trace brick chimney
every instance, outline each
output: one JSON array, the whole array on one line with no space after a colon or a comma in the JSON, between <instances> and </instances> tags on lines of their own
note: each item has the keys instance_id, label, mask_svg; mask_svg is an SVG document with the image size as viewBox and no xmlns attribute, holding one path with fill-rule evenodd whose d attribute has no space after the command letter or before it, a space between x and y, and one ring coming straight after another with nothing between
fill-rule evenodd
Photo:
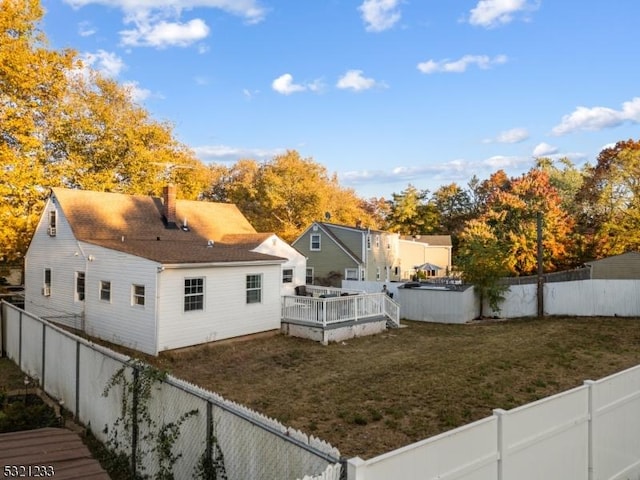
<instances>
[{"instance_id":1,"label":"brick chimney","mask_svg":"<svg viewBox=\"0 0 640 480\"><path fill-rule=\"evenodd\" d=\"M168 185L163 188L163 215L165 224L167 228L177 228L176 219L176 185Z\"/></svg>"}]
</instances>

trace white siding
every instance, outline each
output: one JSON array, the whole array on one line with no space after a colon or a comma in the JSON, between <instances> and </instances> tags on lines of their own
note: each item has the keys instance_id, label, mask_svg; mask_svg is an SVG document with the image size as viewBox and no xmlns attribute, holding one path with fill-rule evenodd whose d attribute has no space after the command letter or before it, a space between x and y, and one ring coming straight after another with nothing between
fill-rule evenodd
<instances>
[{"instance_id":1,"label":"white siding","mask_svg":"<svg viewBox=\"0 0 640 480\"><path fill-rule=\"evenodd\" d=\"M293 279L291 283L282 283L282 277L280 282L281 286L280 295L294 295L296 286L306 284L306 274L307 260L305 256L275 235L272 235L253 251L267 254L288 259L285 263L281 265L281 270L288 269L293 269Z\"/></svg>"},{"instance_id":2,"label":"white siding","mask_svg":"<svg viewBox=\"0 0 640 480\"><path fill-rule=\"evenodd\" d=\"M279 263L273 265L217 267L213 268L167 268L158 277L160 297L159 295L158 347L160 351L276 329L280 328L280 301L281 267ZM205 277L204 310L184 312L184 278ZM246 304L246 278L247 274L262 274L262 303Z\"/></svg>"},{"instance_id":3,"label":"white siding","mask_svg":"<svg viewBox=\"0 0 640 480\"><path fill-rule=\"evenodd\" d=\"M88 257L93 259L87 263L85 294L85 331L90 335L150 354L156 354L156 324L155 320L156 298L156 277L159 264L155 262L121 252L83 243L83 249ZM132 284L145 285L145 306L132 305L131 300ZM108 302L100 299L100 281L111 281L111 300Z\"/></svg>"},{"instance_id":4,"label":"white siding","mask_svg":"<svg viewBox=\"0 0 640 480\"><path fill-rule=\"evenodd\" d=\"M76 240L68 222L60 208L50 198L40 220L26 256L25 267L25 310L43 318L84 331L91 335L148 353L155 354L155 281L156 263ZM132 307L130 301L131 283L145 284L147 303L144 308ZM85 301L77 301L75 293L76 272L85 272ZM111 303L101 301L99 295L99 280L111 281ZM56 236L52 237L47 233L49 213L54 208L57 212ZM51 269L51 295L47 297L42 294L45 267Z\"/></svg>"},{"instance_id":5,"label":"white siding","mask_svg":"<svg viewBox=\"0 0 640 480\"><path fill-rule=\"evenodd\" d=\"M25 259L25 310L36 315L71 327L80 328L84 304L75 301L75 271L85 271L86 260L73 234L69 225L60 208L49 199L37 227ZM52 270L51 294L49 297L43 295L44 273L45 267ZM50 210L56 210L57 216L56 236L50 236L47 232Z\"/></svg>"}]
</instances>

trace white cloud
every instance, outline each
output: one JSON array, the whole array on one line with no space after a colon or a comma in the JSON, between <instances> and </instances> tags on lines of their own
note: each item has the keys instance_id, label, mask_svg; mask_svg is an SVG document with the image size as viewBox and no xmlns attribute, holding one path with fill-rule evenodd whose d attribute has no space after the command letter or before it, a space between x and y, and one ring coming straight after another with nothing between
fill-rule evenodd
<instances>
[{"instance_id":1,"label":"white cloud","mask_svg":"<svg viewBox=\"0 0 640 480\"><path fill-rule=\"evenodd\" d=\"M128 90L132 100L136 103L141 103L145 100L151 96L151 91L147 89L140 87L138 82L134 81L124 82L123 86Z\"/></svg>"},{"instance_id":2,"label":"white cloud","mask_svg":"<svg viewBox=\"0 0 640 480\"><path fill-rule=\"evenodd\" d=\"M498 155L488 158L481 162L483 165L491 167L493 169L504 169L521 165L522 163L530 161L530 159L516 156L509 156Z\"/></svg>"},{"instance_id":3,"label":"white cloud","mask_svg":"<svg viewBox=\"0 0 640 480\"><path fill-rule=\"evenodd\" d=\"M533 157L545 157L556 154L558 152L558 148L549 144L542 142L535 147L533 151Z\"/></svg>"},{"instance_id":4,"label":"white cloud","mask_svg":"<svg viewBox=\"0 0 640 480\"><path fill-rule=\"evenodd\" d=\"M186 47L207 37L209 33L209 28L202 19L194 19L186 23L181 23L161 21L154 24L143 21L139 22L134 30L126 30L121 32L123 44L129 46L147 46L159 48L164 48L170 46L175 46Z\"/></svg>"},{"instance_id":5,"label":"white cloud","mask_svg":"<svg viewBox=\"0 0 640 480\"><path fill-rule=\"evenodd\" d=\"M87 5L96 4L103 5L113 8L118 8L127 13L127 15L136 14L144 14L148 15L151 12L161 12L177 14L184 10L199 8L214 8L219 9L231 14L242 17L249 23L257 23L264 19L267 11L255 0L63 0L75 8L79 8Z\"/></svg>"},{"instance_id":6,"label":"white cloud","mask_svg":"<svg viewBox=\"0 0 640 480\"><path fill-rule=\"evenodd\" d=\"M119 56L114 53L103 50L99 50L95 53L84 53L82 56L82 60L85 65L97 71L104 76L110 78L116 78L125 67L123 60Z\"/></svg>"},{"instance_id":7,"label":"white cloud","mask_svg":"<svg viewBox=\"0 0 640 480\"><path fill-rule=\"evenodd\" d=\"M193 149L197 157L204 162L235 162L241 159L269 160L278 155L285 153L286 149L281 148L267 149L257 149L238 147L234 147L226 145L209 145L205 146L194 147Z\"/></svg>"},{"instance_id":8,"label":"white cloud","mask_svg":"<svg viewBox=\"0 0 640 480\"><path fill-rule=\"evenodd\" d=\"M97 30L93 27L91 23L87 21L84 21L79 23L78 28L78 34L83 37L86 37L91 36L95 34Z\"/></svg>"},{"instance_id":9,"label":"white cloud","mask_svg":"<svg viewBox=\"0 0 640 480\"><path fill-rule=\"evenodd\" d=\"M319 92L323 90L324 86L323 82L319 79L303 84L298 84L294 83L293 77L290 73L286 73L272 81L272 89L281 94L285 95L289 95L293 93L306 91Z\"/></svg>"},{"instance_id":10,"label":"white cloud","mask_svg":"<svg viewBox=\"0 0 640 480\"><path fill-rule=\"evenodd\" d=\"M423 74L444 73L460 73L465 72L470 65L475 65L481 69L488 69L495 65L505 64L509 58L505 55L498 55L492 58L486 55L466 55L455 61L450 61L446 59L440 61L430 60L418 64L417 67Z\"/></svg>"},{"instance_id":11,"label":"white cloud","mask_svg":"<svg viewBox=\"0 0 640 480\"><path fill-rule=\"evenodd\" d=\"M398 7L400 0L365 0L358 8L366 25L366 31L379 32L392 28L400 19L401 17Z\"/></svg>"},{"instance_id":12,"label":"white cloud","mask_svg":"<svg viewBox=\"0 0 640 480\"><path fill-rule=\"evenodd\" d=\"M581 130L594 131L615 127L627 122L636 124L640 122L640 97L635 97L630 101L624 102L621 110L616 110L606 107L595 107L589 108L581 106L577 107L575 111L568 115L563 116L561 123L552 129L553 135L563 135Z\"/></svg>"},{"instance_id":13,"label":"white cloud","mask_svg":"<svg viewBox=\"0 0 640 480\"><path fill-rule=\"evenodd\" d=\"M538 8L539 3L528 3L527 0L480 0L475 7L470 12L469 24L480 26L487 28L491 28L503 24L510 23L513 19L515 14L534 10Z\"/></svg>"},{"instance_id":14,"label":"white cloud","mask_svg":"<svg viewBox=\"0 0 640 480\"><path fill-rule=\"evenodd\" d=\"M300 92L306 90L306 87L303 85L293 83L293 78L291 74L286 73L272 81L272 87L276 92L286 95L289 95L296 92Z\"/></svg>"},{"instance_id":15,"label":"white cloud","mask_svg":"<svg viewBox=\"0 0 640 480\"><path fill-rule=\"evenodd\" d=\"M508 143L510 144L515 143L519 143L529 138L529 134L527 130L523 128L516 128L501 132L497 137L496 140L499 143Z\"/></svg>"},{"instance_id":16,"label":"white cloud","mask_svg":"<svg viewBox=\"0 0 640 480\"><path fill-rule=\"evenodd\" d=\"M372 78L367 78L363 76L362 70L348 70L344 75L340 77L336 85L337 88L342 89L347 89L355 91L360 91L367 90L376 86L377 82Z\"/></svg>"},{"instance_id":17,"label":"white cloud","mask_svg":"<svg viewBox=\"0 0 640 480\"><path fill-rule=\"evenodd\" d=\"M123 22L135 26L131 29L121 31L122 43L128 46L148 46L162 48L172 46L188 46L208 36L209 28L202 19L194 19L187 22L179 21L183 11L198 8L215 8L237 16L243 17L247 23L257 23L263 20L267 11L255 0L63 0L74 8L78 8L88 5L97 4L120 9L124 14ZM200 52L206 51L206 47L199 46Z\"/></svg>"}]
</instances>

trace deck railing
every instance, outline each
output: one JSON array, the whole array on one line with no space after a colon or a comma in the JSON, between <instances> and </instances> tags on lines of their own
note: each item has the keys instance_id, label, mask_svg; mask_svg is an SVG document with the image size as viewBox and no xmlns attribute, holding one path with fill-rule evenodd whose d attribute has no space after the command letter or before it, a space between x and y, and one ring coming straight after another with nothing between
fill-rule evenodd
<instances>
[{"instance_id":1,"label":"deck railing","mask_svg":"<svg viewBox=\"0 0 640 480\"><path fill-rule=\"evenodd\" d=\"M282 297L282 319L308 323L325 327L329 325L343 322L356 321L376 317L385 316L397 326L399 322L399 306L384 293L372 293L330 297L288 296Z\"/></svg>"}]
</instances>

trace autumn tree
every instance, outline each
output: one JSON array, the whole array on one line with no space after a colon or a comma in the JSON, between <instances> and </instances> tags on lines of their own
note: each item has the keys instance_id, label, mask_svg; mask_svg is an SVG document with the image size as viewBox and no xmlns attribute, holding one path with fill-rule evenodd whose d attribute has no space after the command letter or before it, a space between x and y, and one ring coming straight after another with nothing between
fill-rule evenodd
<instances>
[{"instance_id":1,"label":"autumn tree","mask_svg":"<svg viewBox=\"0 0 640 480\"><path fill-rule=\"evenodd\" d=\"M546 271L552 271L565 266L571 261L570 252L572 220L561 207L561 200L555 188L550 185L548 173L534 168L522 176L505 181L502 177L491 189L486 201L485 211L476 219L486 225L492 236L505 249L506 263L512 275L526 275L534 273L537 269L537 213L541 213L544 219L543 234L544 266Z\"/></svg>"},{"instance_id":2,"label":"autumn tree","mask_svg":"<svg viewBox=\"0 0 640 480\"><path fill-rule=\"evenodd\" d=\"M479 302L479 318L483 317L483 305L486 300L493 311L499 311L507 286L500 280L509 274L508 259L508 248L499 239L487 224L477 219L468 220L465 228L461 234L459 252L457 258L457 268L461 273L463 281L474 286L474 290Z\"/></svg>"},{"instance_id":3,"label":"autumn tree","mask_svg":"<svg viewBox=\"0 0 640 480\"><path fill-rule=\"evenodd\" d=\"M410 235L433 234L438 230L440 220L436 208L428 199L429 194L428 190L420 190L410 184L401 193L392 193L392 198L389 202L390 206L387 218L387 229L392 232L396 232L402 235Z\"/></svg>"},{"instance_id":4,"label":"autumn tree","mask_svg":"<svg viewBox=\"0 0 640 480\"><path fill-rule=\"evenodd\" d=\"M451 235L454 255L456 254L459 245L460 235L465 226L466 222L473 218L473 209L471 195L469 190L465 190L455 183L451 183L440 187L433 193L431 201L437 211L440 220L439 231L441 233Z\"/></svg>"},{"instance_id":5,"label":"autumn tree","mask_svg":"<svg viewBox=\"0 0 640 480\"><path fill-rule=\"evenodd\" d=\"M5 262L20 259L26 250L50 187L55 186L134 193L160 194L162 184L169 182L179 184L181 197L196 198L208 183L209 170L196 159L193 153L174 139L170 125L154 121L145 110L134 103L128 90L115 82L104 78L84 67L74 51L68 50L57 51L48 49L45 36L37 27L44 13L38 0L4 0L0 9L0 170L0 215L3 220L0 230L0 256Z\"/></svg>"},{"instance_id":6,"label":"autumn tree","mask_svg":"<svg viewBox=\"0 0 640 480\"><path fill-rule=\"evenodd\" d=\"M580 209L579 228L587 239L589 246L586 257L597 258L640 249L640 141L631 140L618 142L615 146L601 150L596 165L587 169L584 182L576 197Z\"/></svg>"},{"instance_id":7,"label":"autumn tree","mask_svg":"<svg viewBox=\"0 0 640 480\"><path fill-rule=\"evenodd\" d=\"M52 113L65 96L66 74L74 65L74 53L69 51L54 52L46 49L44 35L34 27L44 14L38 0L4 0L0 7L0 213L3 221L0 230L0 259L9 262L20 259L25 252L33 229L40 213L47 187L58 178L59 166L50 160L48 143L44 141L51 126Z\"/></svg>"},{"instance_id":8,"label":"autumn tree","mask_svg":"<svg viewBox=\"0 0 640 480\"><path fill-rule=\"evenodd\" d=\"M336 175L330 175L324 167L310 158L302 158L297 151L291 150L264 163L259 163L254 160L243 160L230 167L218 166L212 168L215 173L216 180L209 190L208 197L212 200L235 203L258 231L273 231L287 241L293 241L312 221L323 221L329 218L331 222L354 225L358 222L374 227L375 220L365 207L365 203L351 190L340 186Z\"/></svg>"}]
</instances>

